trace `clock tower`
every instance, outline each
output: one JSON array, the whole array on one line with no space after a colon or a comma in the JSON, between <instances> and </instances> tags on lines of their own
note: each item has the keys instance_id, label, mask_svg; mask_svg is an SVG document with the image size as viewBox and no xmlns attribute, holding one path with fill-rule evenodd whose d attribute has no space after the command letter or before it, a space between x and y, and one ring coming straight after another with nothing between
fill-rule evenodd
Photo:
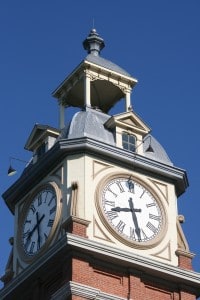
<instances>
[{"instance_id":1,"label":"clock tower","mask_svg":"<svg viewBox=\"0 0 200 300\"><path fill-rule=\"evenodd\" d=\"M22 300L26 299L41 300L76 300L87 299L110 300L171 300L193 300L200 295L200 274L192 270L192 261L193 257L181 227L184 218L178 214L177 200L186 190L188 186L187 174L184 170L174 165L163 148L153 136L149 127L135 112L131 103L131 93L138 81L122 68L101 56L100 52L104 47L104 41L93 28L83 43L84 48L88 53L85 58L54 91L53 95L57 100L59 108L59 129L47 125L35 124L24 148L32 152L32 159L19 178L2 196L15 219L15 227L13 236L10 240L12 249L5 269L5 273L1 278L5 286L0 292L0 300ZM119 101L124 102L124 107L117 115L110 115L110 111ZM73 115L70 123L66 124L65 119L70 107L78 108L78 112Z\"/></svg>"}]
</instances>

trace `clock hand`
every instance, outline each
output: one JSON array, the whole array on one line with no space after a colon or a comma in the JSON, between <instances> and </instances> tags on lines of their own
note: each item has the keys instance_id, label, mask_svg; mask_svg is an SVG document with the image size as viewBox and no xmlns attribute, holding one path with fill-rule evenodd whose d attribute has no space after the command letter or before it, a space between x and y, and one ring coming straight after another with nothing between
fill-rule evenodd
<instances>
[{"instance_id":1,"label":"clock hand","mask_svg":"<svg viewBox=\"0 0 200 300\"><path fill-rule=\"evenodd\" d=\"M129 203L130 210L132 213L132 217L135 228L135 231L137 235L139 240L141 240L141 236L140 229L138 225L138 221L137 219L136 212L141 212L141 209L134 209L134 207L133 202L131 197L128 201Z\"/></svg>"},{"instance_id":2,"label":"clock hand","mask_svg":"<svg viewBox=\"0 0 200 300\"><path fill-rule=\"evenodd\" d=\"M36 218L38 226L37 226L38 240L38 249L40 249L40 226L39 226L40 224L39 220L38 211L36 214Z\"/></svg>"},{"instance_id":3,"label":"clock hand","mask_svg":"<svg viewBox=\"0 0 200 300\"><path fill-rule=\"evenodd\" d=\"M112 211L121 212L121 211L126 212L132 212L133 209L135 213L136 212L141 212L141 209L128 208L114 207L116 208L111 208Z\"/></svg>"},{"instance_id":4,"label":"clock hand","mask_svg":"<svg viewBox=\"0 0 200 300\"><path fill-rule=\"evenodd\" d=\"M115 208L111 208L112 211L121 212L122 211L126 212L130 212L131 211L130 208L126 208L116 207Z\"/></svg>"},{"instance_id":5,"label":"clock hand","mask_svg":"<svg viewBox=\"0 0 200 300\"><path fill-rule=\"evenodd\" d=\"M30 232L27 238L28 241L31 237L33 233L39 225L45 216L44 213L40 219L38 219L38 221Z\"/></svg>"}]
</instances>

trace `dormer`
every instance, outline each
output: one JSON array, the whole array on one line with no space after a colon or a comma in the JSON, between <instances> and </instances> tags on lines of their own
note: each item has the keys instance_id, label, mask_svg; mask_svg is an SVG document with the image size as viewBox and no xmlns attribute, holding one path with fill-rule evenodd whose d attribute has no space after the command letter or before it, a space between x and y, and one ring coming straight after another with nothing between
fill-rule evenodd
<instances>
[{"instance_id":1,"label":"dormer","mask_svg":"<svg viewBox=\"0 0 200 300\"><path fill-rule=\"evenodd\" d=\"M120 147L133 152L137 152L139 154L143 154L143 150L142 145L145 137L149 134L151 130L134 112L130 111L130 112L123 113L115 115L108 119L104 125L105 127L106 128L113 131L115 135L116 142L116 146Z\"/></svg>"},{"instance_id":2,"label":"dormer","mask_svg":"<svg viewBox=\"0 0 200 300\"><path fill-rule=\"evenodd\" d=\"M58 129L51 127L47 125L36 124L33 129L25 145L25 149L33 152L33 163L36 163L41 156L45 153L54 145L56 140L60 133Z\"/></svg>"}]
</instances>

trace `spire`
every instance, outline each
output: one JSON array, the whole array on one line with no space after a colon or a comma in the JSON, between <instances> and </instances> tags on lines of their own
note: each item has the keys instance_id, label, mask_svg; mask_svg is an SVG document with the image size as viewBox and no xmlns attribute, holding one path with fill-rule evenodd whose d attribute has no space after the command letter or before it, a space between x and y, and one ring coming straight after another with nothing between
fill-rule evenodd
<instances>
[{"instance_id":1,"label":"spire","mask_svg":"<svg viewBox=\"0 0 200 300\"><path fill-rule=\"evenodd\" d=\"M97 30L93 28L90 32L88 36L83 42L83 46L86 51L90 54L94 54L92 55L98 56L100 52L105 46L104 41L99 35L96 31Z\"/></svg>"}]
</instances>

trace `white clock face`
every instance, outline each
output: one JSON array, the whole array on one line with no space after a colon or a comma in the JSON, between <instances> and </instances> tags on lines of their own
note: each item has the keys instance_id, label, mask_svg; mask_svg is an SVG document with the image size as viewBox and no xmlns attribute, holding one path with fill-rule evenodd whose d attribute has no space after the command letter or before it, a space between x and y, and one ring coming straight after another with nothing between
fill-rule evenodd
<instances>
[{"instance_id":1,"label":"white clock face","mask_svg":"<svg viewBox=\"0 0 200 300\"><path fill-rule=\"evenodd\" d=\"M34 196L32 201L27 210L24 221L22 227L22 242L23 248L26 254L27 255L32 256L38 253L48 240L54 224L57 208L57 198L56 193L53 187L48 185L42 189Z\"/></svg>"},{"instance_id":2,"label":"white clock face","mask_svg":"<svg viewBox=\"0 0 200 300\"><path fill-rule=\"evenodd\" d=\"M101 204L104 216L112 228L123 238L129 241L143 244L145 243L149 243L155 239L161 230L163 222L163 214L160 206L151 192L138 182L130 178L122 177L118 178L114 178L105 185L101 194Z\"/></svg>"}]
</instances>

